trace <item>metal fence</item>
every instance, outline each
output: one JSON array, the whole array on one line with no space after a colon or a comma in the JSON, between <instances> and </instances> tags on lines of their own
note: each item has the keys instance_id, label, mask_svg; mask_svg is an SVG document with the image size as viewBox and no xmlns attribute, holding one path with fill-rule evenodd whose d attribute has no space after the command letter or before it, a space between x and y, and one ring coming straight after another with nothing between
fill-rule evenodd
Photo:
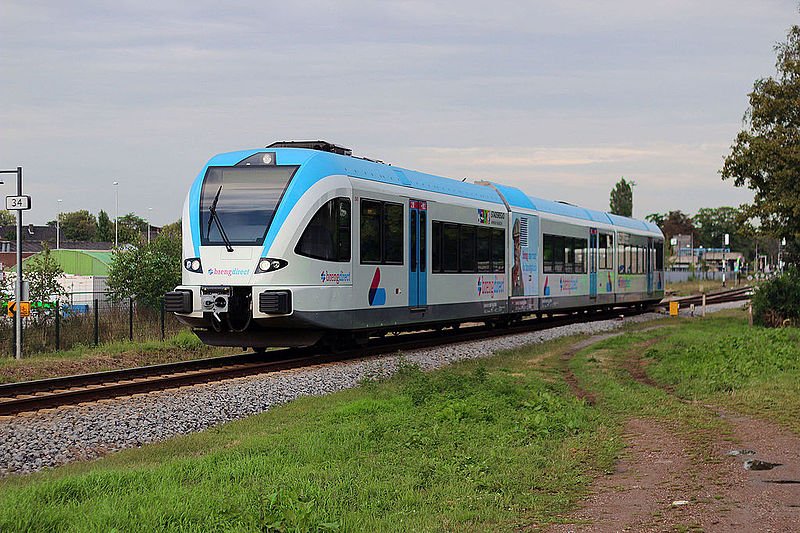
<instances>
[{"instance_id":1,"label":"metal fence","mask_svg":"<svg viewBox=\"0 0 800 533\"><path fill-rule=\"evenodd\" d=\"M163 300L155 309L139 303L134 299L113 301L103 292L69 293L64 299L53 302L32 302L31 316L23 319L23 353L28 355L38 353L69 349L79 345L89 346L118 341L164 340L188 328L176 320L173 314L164 312ZM0 356L13 356L15 341L13 318L4 313L0 321Z\"/></svg>"}]
</instances>

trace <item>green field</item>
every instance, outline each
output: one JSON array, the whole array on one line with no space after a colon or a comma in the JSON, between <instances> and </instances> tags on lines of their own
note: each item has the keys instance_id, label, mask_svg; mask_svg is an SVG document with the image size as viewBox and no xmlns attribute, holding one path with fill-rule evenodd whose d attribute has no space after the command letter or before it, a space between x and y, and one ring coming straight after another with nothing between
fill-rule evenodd
<instances>
[{"instance_id":1,"label":"green field","mask_svg":"<svg viewBox=\"0 0 800 533\"><path fill-rule=\"evenodd\" d=\"M625 366L630 357L645 355L649 375L675 386L678 395L701 398L774 418L797 431L796 422L764 406L778 404L788 413L798 412L798 330L771 331L748 327L742 312L701 319L670 319L635 327L668 326L605 340L582 351L566 363L560 356L576 339L563 339L428 373L407 365L397 377L324 397L304 398L264 414L184 437L31 476L10 478L0 482L0 530L101 531L169 530L174 531L442 531L513 530L557 521L586 493L592 478L610 469L621 447L623 421L632 416L657 418L699 442L704 431L725 431L722 423L700 407L680 401L662 389L634 381ZM594 406L575 398L563 378L568 368L596 399Z\"/></svg>"}]
</instances>

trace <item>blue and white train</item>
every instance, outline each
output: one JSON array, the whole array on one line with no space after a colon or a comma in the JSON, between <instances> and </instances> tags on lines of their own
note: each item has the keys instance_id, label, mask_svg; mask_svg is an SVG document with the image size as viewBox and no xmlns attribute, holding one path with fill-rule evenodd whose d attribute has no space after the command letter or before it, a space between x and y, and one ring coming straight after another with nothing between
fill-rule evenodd
<instances>
[{"instance_id":1,"label":"blue and white train","mask_svg":"<svg viewBox=\"0 0 800 533\"><path fill-rule=\"evenodd\" d=\"M447 327L470 321L506 324L531 314L619 306L643 306L661 301L664 293L663 235L655 224L528 196L516 188L490 182L467 183L404 169L351 155L351 150L320 141L275 143L266 148L219 154L206 164L191 187L183 209L183 284L166 295L166 307L208 344L255 348L310 345L328 339L361 338L393 331Z\"/></svg>"}]
</instances>

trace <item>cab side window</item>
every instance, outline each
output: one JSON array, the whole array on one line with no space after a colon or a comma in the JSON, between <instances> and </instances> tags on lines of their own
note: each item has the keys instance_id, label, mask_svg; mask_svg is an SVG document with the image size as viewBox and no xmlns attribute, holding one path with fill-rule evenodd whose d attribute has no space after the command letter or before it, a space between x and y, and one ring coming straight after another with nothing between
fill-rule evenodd
<instances>
[{"instance_id":1,"label":"cab side window","mask_svg":"<svg viewBox=\"0 0 800 533\"><path fill-rule=\"evenodd\" d=\"M346 198L336 198L329 201L319 208L308 224L296 245L295 252L299 255L315 259L338 262L349 262L351 257L351 231L350 200Z\"/></svg>"}]
</instances>

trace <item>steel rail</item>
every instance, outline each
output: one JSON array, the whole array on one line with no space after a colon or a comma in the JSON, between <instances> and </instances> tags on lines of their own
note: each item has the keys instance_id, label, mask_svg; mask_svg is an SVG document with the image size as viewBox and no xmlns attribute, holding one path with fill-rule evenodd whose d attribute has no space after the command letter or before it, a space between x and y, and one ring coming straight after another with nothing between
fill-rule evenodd
<instances>
[{"instance_id":1,"label":"steel rail","mask_svg":"<svg viewBox=\"0 0 800 533\"><path fill-rule=\"evenodd\" d=\"M546 318L531 319L506 327L476 326L464 327L444 333L440 331L426 331L421 333L389 336L376 339L367 346L335 353L325 353L313 348L296 348L271 351L261 355L248 354L166 364L0 385L0 416L14 415L23 412L131 395L257 374L267 373L367 357L405 350L420 349L535 331L581 322L603 320L617 317L623 314L628 316L643 313L644 309L617 308L610 310L551 315ZM264 354L271 359L265 361Z\"/></svg>"}]
</instances>

